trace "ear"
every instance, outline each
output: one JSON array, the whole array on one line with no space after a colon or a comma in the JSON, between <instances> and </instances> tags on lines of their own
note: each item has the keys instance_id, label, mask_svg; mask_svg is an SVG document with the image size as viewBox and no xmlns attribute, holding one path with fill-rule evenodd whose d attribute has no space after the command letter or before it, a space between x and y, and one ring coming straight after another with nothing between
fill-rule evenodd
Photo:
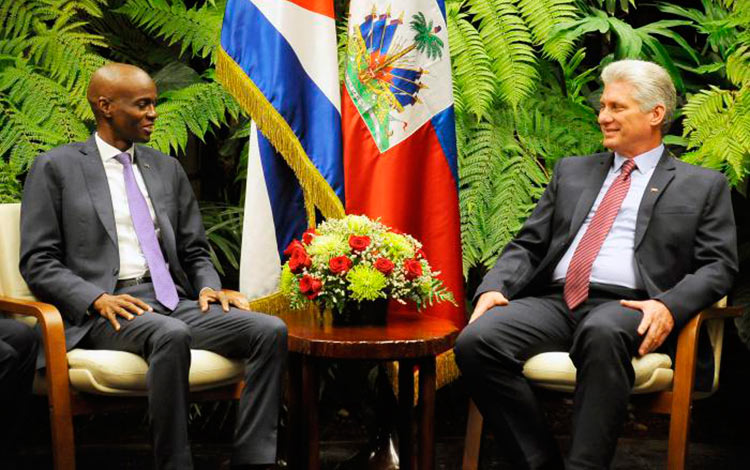
<instances>
[{"instance_id":1,"label":"ear","mask_svg":"<svg viewBox=\"0 0 750 470\"><path fill-rule=\"evenodd\" d=\"M652 110L650 120L650 125L654 127L661 127L663 122L666 117L666 109L664 105L660 103L655 106Z\"/></svg>"},{"instance_id":2,"label":"ear","mask_svg":"<svg viewBox=\"0 0 750 470\"><path fill-rule=\"evenodd\" d=\"M102 116L107 118L111 118L112 114L112 109L113 105L111 100L104 96L99 96L97 99L96 105L100 112Z\"/></svg>"}]
</instances>

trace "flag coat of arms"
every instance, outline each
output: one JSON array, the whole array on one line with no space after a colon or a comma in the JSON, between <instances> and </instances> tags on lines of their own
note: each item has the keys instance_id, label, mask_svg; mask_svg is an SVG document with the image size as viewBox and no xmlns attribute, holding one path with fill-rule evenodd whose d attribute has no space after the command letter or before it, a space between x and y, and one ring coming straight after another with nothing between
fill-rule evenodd
<instances>
[{"instance_id":1,"label":"flag coat of arms","mask_svg":"<svg viewBox=\"0 0 750 470\"><path fill-rule=\"evenodd\" d=\"M335 19L332 0L229 0L226 7L217 62L217 77L251 116L259 131L251 130L239 289L255 301L254 306L272 312L282 305L277 293L282 251L293 238L298 238L308 226L314 226L317 210L325 217L343 217L344 182L341 149L340 89L337 60Z\"/></svg>"},{"instance_id":2,"label":"flag coat of arms","mask_svg":"<svg viewBox=\"0 0 750 470\"><path fill-rule=\"evenodd\" d=\"M442 0L418 0L399 2L379 0L352 0L348 20L348 34L342 98L342 130L347 212L379 217L383 223L410 234L422 242L428 259L455 297L457 305L442 303L429 308L426 313L450 319L459 326L465 324L457 177L457 162L450 61L444 5Z\"/></svg>"}]
</instances>

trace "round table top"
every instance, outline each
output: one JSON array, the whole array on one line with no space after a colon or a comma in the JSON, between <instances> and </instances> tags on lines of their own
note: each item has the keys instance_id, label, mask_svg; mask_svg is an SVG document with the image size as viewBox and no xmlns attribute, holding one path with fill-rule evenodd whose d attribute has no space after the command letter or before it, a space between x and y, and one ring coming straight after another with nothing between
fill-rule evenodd
<instances>
[{"instance_id":1,"label":"round table top","mask_svg":"<svg viewBox=\"0 0 750 470\"><path fill-rule=\"evenodd\" d=\"M448 320L428 316L417 313L408 314L402 313L389 315L385 325L340 326L331 324L330 314L323 318L307 311L292 311L278 316L288 325L289 351L314 357L335 358L395 360L435 356L452 348L460 329Z\"/></svg>"}]
</instances>

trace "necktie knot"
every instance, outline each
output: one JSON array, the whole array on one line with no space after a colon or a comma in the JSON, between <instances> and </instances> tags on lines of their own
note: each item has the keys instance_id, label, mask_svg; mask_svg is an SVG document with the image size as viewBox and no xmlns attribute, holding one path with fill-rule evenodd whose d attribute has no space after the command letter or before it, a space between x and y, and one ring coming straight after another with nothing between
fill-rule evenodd
<instances>
[{"instance_id":1,"label":"necktie knot","mask_svg":"<svg viewBox=\"0 0 750 470\"><path fill-rule=\"evenodd\" d=\"M636 166L635 162L631 159L627 159L623 164L621 168L621 178L624 179L628 179L636 167Z\"/></svg>"},{"instance_id":2,"label":"necktie knot","mask_svg":"<svg viewBox=\"0 0 750 470\"><path fill-rule=\"evenodd\" d=\"M130 155L126 152L123 152L113 157L121 164L126 167L131 165L131 159Z\"/></svg>"}]
</instances>

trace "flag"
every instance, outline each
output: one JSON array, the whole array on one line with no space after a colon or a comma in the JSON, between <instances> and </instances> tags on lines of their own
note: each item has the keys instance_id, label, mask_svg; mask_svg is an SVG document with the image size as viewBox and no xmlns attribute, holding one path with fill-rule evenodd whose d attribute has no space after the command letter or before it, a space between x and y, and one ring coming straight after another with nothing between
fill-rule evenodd
<instances>
[{"instance_id":1,"label":"flag","mask_svg":"<svg viewBox=\"0 0 750 470\"><path fill-rule=\"evenodd\" d=\"M293 238L298 238L307 227L315 225L316 211L326 218L344 216L344 183L341 148L340 89L337 60L335 19L332 0L229 0L226 7L217 59L217 78L233 95L253 119L249 154L240 275L240 290L253 300L256 308L272 311L282 305L277 291L282 251Z\"/></svg>"},{"instance_id":2,"label":"flag","mask_svg":"<svg viewBox=\"0 0 750 470\"><path fill-rule=\"evenodd\" d=\"M444 4L442 0L416 0L395 2L388 0L352 0L349 13L347 53L342 98L342 129L347 213L358 213L380 218L383 223L413 236L423 243L428 260L454 295L457 305L442 303L429 308L426 313L450 319L459 327L465 324L464 301L457 178L457 160L450 61Z\"/></svg>"}]
</instances>

